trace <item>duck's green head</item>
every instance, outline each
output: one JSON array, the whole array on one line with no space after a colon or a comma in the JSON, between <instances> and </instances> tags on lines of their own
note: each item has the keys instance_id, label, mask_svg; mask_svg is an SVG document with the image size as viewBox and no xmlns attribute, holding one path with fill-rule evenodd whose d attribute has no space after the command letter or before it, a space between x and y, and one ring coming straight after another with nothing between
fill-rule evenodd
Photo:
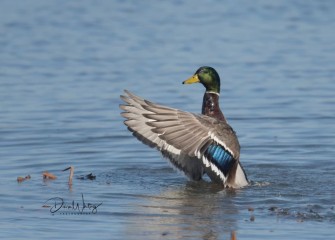
<instances>
[{"instance_id":1,"label":"duck's green head","mask_svg":"<svg viewBox=\"0 0 335 240\"><path fill-rule=\"evenodd\" d=\"M183 82L183 84L202 83L206 89L206 91L218 93L220 93L220 78L218 74L214 68L206 66L203 66L198 69L193 76Z\"/></svg>"}]
</instances>

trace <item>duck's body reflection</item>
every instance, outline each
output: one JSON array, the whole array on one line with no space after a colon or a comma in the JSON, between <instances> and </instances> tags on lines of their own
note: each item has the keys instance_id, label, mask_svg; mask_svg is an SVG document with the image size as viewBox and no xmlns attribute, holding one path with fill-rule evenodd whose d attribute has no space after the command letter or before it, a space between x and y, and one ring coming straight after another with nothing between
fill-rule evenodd
<instances>
[{"instance_id":1,"label":"duck's body reflection","mask_svg":"<svg viewBox=\"0 0 335 240\"><path fill-rule=\"evenodd\" d=\"M134 224L128 225L127 233L133 235L135 231L141 236L145 235L148 239L152 238L155 239L164 236L164 239L182 239L186 238L195 239L228 239L232 231L237 229L236 218L238 211L232 200L237 193L236 190L223 189L222 186L202 181L200 182L190 182L184 186L177 189L167 189L157 196L146 197L145 203L137 206L135 211L142 213L137 215Z\"/></svg>"}]
</instances>

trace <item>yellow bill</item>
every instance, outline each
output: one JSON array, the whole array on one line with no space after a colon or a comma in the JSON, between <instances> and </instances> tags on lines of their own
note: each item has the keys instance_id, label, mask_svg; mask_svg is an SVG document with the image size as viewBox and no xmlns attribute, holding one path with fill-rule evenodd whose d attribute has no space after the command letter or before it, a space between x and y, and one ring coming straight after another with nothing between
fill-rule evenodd
<instances>
[{"instance_id":1,"label":"yellow bill","mask_svg":"<svg viewBox=\"0 0 335 240\"><path fill-rule=\"evenodd\" d=\"M188 79L183 82L183 84L186 84L199 83L200 81L197 74L194 75Z\"/></svg>"}]
</instances>

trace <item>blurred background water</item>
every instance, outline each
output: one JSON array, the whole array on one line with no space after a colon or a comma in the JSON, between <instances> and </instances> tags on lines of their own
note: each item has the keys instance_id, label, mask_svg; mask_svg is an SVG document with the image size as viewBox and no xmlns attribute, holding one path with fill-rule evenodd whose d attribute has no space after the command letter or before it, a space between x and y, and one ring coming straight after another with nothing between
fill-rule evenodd
<instances>
[{"instance_id":1,"label":"blurred background water","mask_svg":"<svg viewBox=\"0 0 335 240\"><path fill-rule=\"evenodd\" d=\"M326 239L334 236L335 208L334 164L335 148L335 97L335 1L221 1L217 0L197 1L37 1L16 1L2 0L0 4L0 155L1 162L0 233L1 239L58 239L63 238L102 239L228 239L233 231L238 239ZM251 181L251 186L237 191L225 190L208 182L192 183L171 168L158 152L139 143L127 130L119 113L120 95L125 88L149 100L192 112L200 112L203 90L201 85L184 86L180 84L201 65L210 65L218 70L222 81L221 106L228 120L237 132L242 147L241 160ZM94 214L86 209L79 215L70 207L52 214L45 205L53 205L51 198L60 197L71 207L72 202L82 204L82 193L86 204L102 204ZM60 170L74 165L76 177L70 189L67 183L68 173ZM59 177L53 181L42 181L42 171L48 171ZM96 176L96 180L82 180L77 177L91 173ZM30 174L31 179L17 184L16 177Z\"/></svg>"}]
</instances>

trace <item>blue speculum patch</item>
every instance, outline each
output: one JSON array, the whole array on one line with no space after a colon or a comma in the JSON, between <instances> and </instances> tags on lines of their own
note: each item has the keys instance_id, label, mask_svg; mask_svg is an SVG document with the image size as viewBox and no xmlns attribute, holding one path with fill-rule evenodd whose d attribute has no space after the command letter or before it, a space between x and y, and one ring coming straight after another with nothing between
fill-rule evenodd
<instances>
[{"instance_id":1,"label":"blue speculum patch","mask_svg":"<svg viewBox=\"0 0 335 240\"><path fill-rule=\"evenodd\" d=\"M229 171L231 166L234 161L232 155L226 150L221 146L216 144L211 144L207 149L205 152L205 156L219 168L224 174L226 176Z\"/></svg>"}]
</instances>

